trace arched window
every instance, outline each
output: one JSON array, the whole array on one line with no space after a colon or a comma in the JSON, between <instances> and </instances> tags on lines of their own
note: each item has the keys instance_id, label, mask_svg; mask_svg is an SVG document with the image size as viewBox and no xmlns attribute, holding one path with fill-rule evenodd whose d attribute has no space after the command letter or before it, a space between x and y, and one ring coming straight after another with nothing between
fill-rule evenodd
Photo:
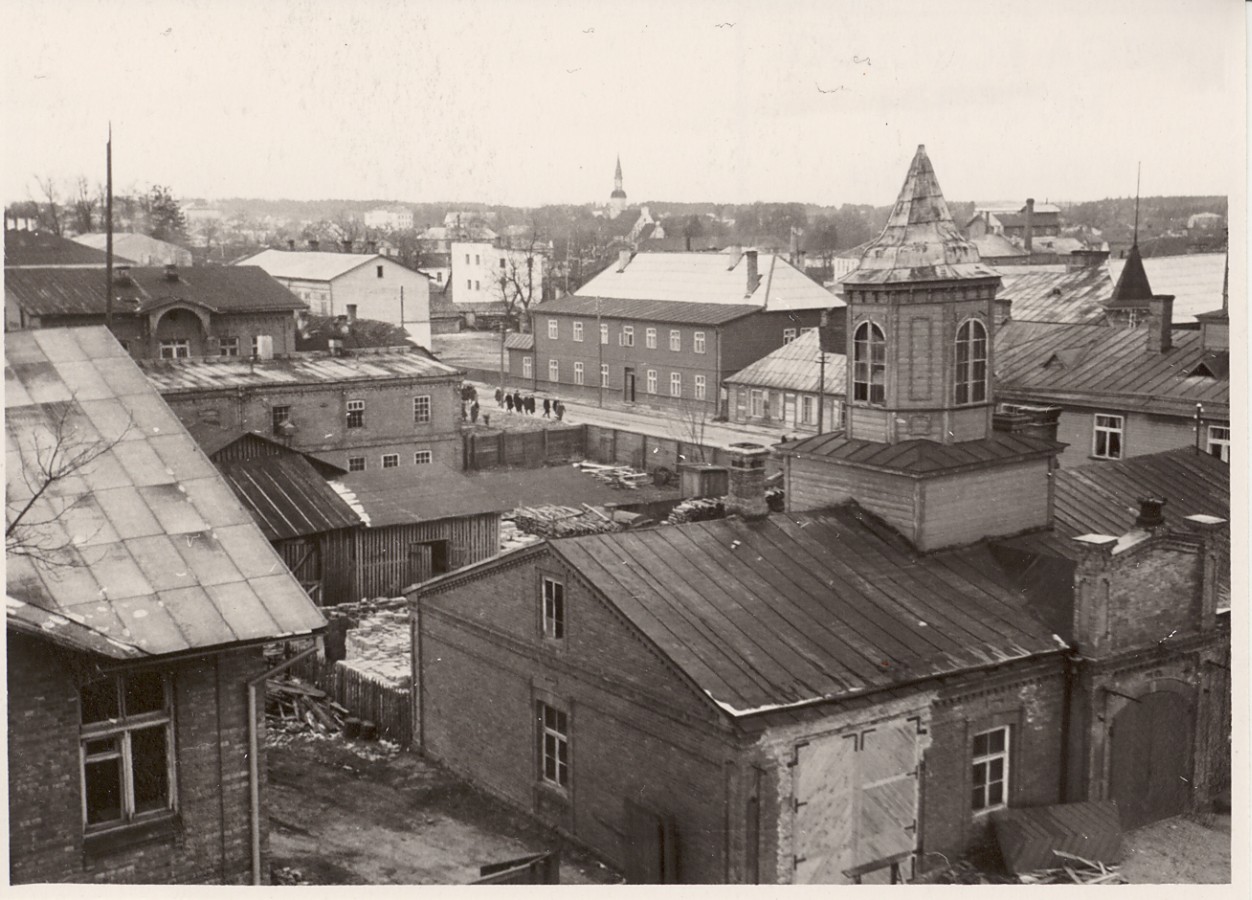
<instances>
[{"instance_id":1,"label":"arched window","mask_svg":"<svg viewBox=\"0 0 1252 900\"><path fill-rule=\"evenodd\" d=\"M987 395L987 335L985 327L980 321L971 319L965 323L958 329L956 347L955 400L957 405L985 402Z\"/></svg>"},{"instance_id":2,"label":"arched window","mask_svg":"<svg viewBox=\"0 0 1252 900\"><path fill-rule=\"evenodd\" d=\"M885 360L886 342L882 330L876 325L870 322L865 322L856 328L854 336L854 400L878 404L885 403Z\"/></svg>"}]
</instances>

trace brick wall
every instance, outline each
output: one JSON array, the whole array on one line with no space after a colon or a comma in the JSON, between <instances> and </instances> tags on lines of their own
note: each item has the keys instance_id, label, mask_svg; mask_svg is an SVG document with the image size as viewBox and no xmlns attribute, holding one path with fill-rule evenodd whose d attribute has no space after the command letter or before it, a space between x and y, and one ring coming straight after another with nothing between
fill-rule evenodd
<instances>
[{"instance_id":1,"label":"brick wall","mask_svg":"<svg viewBox=\"0 0 1252 900\"><path fill-rule=\"evenodd\" d=\"M10 877L16 882L251 883L246 680L260 673L263 664L259 650L240 650L183 662L173 668L178 816L142 840L126 844L120 832L112 848L84 842L82 822L78 689L80 674L90 671L90 660L51 648L51 644L10 633L8 641Z\"/></svg>"}]
</instances>

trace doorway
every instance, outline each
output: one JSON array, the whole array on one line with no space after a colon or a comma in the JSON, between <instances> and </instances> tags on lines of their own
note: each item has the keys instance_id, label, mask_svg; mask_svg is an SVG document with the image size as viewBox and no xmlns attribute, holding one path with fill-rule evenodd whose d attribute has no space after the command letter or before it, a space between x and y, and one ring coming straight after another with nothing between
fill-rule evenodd
<instances>
[{"instance_id":1,"label":"doorway","mask_svg":"<svg viewBox=\"0 0 1252 900\"><path fill-rule=\"evenodd\" d=\"M1115 715L1110 731L1111 798L1117 802L1123 829L1130 829L1184 812L1188 805L1190 782L1191 721L1186 700L1174 692L1156 691L1129 703Z\"/></svg>"},{"instance_id":2,"label":"doorway","mask_svg":"<svg viewBox=\"0 0 1252 900\"><path fill-rule=\"evenodd\" d=\"M635 402L636 396L636 390L635 369L628 367L624 368L623 391L623 399L627 402Z\"/></svg>"}]
</instances>

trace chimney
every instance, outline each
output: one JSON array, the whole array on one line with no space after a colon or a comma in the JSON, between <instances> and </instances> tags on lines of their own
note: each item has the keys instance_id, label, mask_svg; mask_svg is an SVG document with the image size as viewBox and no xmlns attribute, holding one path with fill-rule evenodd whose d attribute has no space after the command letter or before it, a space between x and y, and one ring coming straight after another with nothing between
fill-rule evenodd
<instances>
[{"instance_id":1,"label":"chimney","mask_svg":"<svg viewBox=\"0 0 1252 900\"><path fill-rule=\"evenodd\" d=\"M736 244L727 247L727 252L729 257L728 266L728 270L733 270L738 264L742 255L742 249L740 245Z\"/></svg>"},{"instance_id":2,"label":"chimney","mask_svg":"<svg viewBox=\"0 0 1252 900\"><path fill-rule=\"evenodd\" d=\"M347 311L346 324L350 327L355 324L357 317L357 304L347 304L346 307Z\"/></svg>"},{"instance_id":3,"label":"chimney","mask_svg":"<svg viewBox=\"0 0 1252 900\"><path fill-rule=\"evenodd\" d=\"M798 258L800 253L799 246L798 233L796 228L793 225L790 230L789 253L789 261L794 266L799 266Z\"/></svg>"},{"instance_id":4,"label":"chimney","mask_svg":"<svg viewBox=\"0 0 1252 900\"><path fill-rule=\"evenodd\" d=\"M1010 321L1011 317L1012 298L998 297L993 300L993 319L995 327L998 328Z\"/></svg>"},{"instance_id":5,"label":"chimney","mask_svg":"<svg viewBox=\"0 0 1252 900\"><path fill-rule=\"evenodd\" d=\"M377 240L369 239L366 244L367 252L371 254L375 254L378 252L377 247Z\"/></svg>"},{"instance_id":6,"label":"chimney","mask_svg":"<svg viewBox=\"0 0 1252 900\"><path fill-rule=\"evenodd\" d=\"M296 313L296 329L303 336L307 336L306 333L309 323L309 315L307 310L298 310Z\"/></svg>"},{"instance_id":7,"label":"chimney","mask_svg":"<svg viewBox=\"0 0 1252 900\"><path fill-rule=\"evenodd\" d=\"M353 249L353 239L343 239L342 242L343 253L352 253Z\"/></svg>"},{"instance_id":8,"label":"chimney","mask_svg":"<svg viewBox=\"0 0 1252 900\"><path fill-rule=\"evenodd\" d=\"M1222 548L1223 542L1220 538L1221 533L1227 524L1227 520L1216 516L1200 514L1185 517L1186 524L1198 534L1202 542L1204 564L1201 593L1201 611L1200 628L1201 632L1211 632L1216 626L1216 611L1219 599L1219 573L1222 568Z\"/></svg>"},{"instance_id":9,"label":"chimney","mask_svg":"<svg viewBox=\"0 0 1252 900\"><path fill-rule=\"evenodd\" d=\"M757 288L760 282L758 270L758 252L755 248L745 251L746 263L746 291L745 296L751 296Z\"/></svg>"},{"instance_id":10,"label":"chimney","mask_svg":"<svg viewBox=\"0 0 1252 900\"><path fill-rule=\"evenodd\" d=\"M287 239L287 246L289 251L295 251L295 239Z\"/></svg>"},{"instance_id":11,"label":"chimney","mask_svg":"<svg viewBox=\"0 0 1252 900\"><path fill-rule=\"evenodd\" d=\"M126 264L115 265L114 272L114 283L120 285L130 285L134 283L131 276L131 267Z\"/></svg>"},{"instance_id":12,"label":"chimney","mask_svg":"<svg viewBox=\"0 0 1252 900\"><path fill-rule=\"evenodd\" d=\"M1071 252L1066 261L1066 272L1072 272L1097 267L1107 260L1109 254L1109 250L1091 249L1079 249Z\"/></svg>"},{"instance_id":13,"label":"chimney","mask_svg":"<svg viewBox=\"0 0 1252 900\"><path fill-rule=\"evenodd\" d=\"M1172 295L1155 295L1149 301L1148 330L1148 350L1155 352L1166 352L1172 348L1172 310L1174 298Z\"/></svg>"},{"instance_id":14,"label":"chimney","mask_svg":"<svg viewBox=\"0 0 1252 900\"><path fill-rule=\"evenodd\" d=\"M176 282L179 280L178 266L174 264L165 264L165 277L167 281Z\"/></svg>"},{"instance_id":15,"label":"chimney","mask_svg":"<svg viewBox=\"0 0 1252 900\"><path fill-rule=\"evenodd\" d=\"M310 251L317 252L319 249L319 241L316 239L309 239L308 243L308 247Z\"/></svg>"},{"instance_id":16,"label":"chimney","mask_svg":"<svg viewBox=\"0 0 1252 900\"><path fill-rule=\"evenodd\" d=\"M1024 248L1028 254L1032 251L1033 229L1034 206L1035 202L1033 198L1026 199L1025 214L1024 241Z\"/></svg>"},{"instance_id":17,"label":"chimney","mask_svg":"<svg viewBox=\"0 0 1252 900\"><path fill-rule=\"evenodd\" d=\"M765 473L764 462L770 451L763 445L747 442L729 444L731 455L729 470L729 491L725 505L728 514L736 514L746 520L758 520L768 515L769 510L765 495Z\"/></svg>"},{"instance_id":18,"label":"chimney","mask_svg":"<svg viewBox=\"0 0 1252 900\"><path fill-rule=\"evenodd\" d=\"M619 274L624 271L631 260L631 251L628 249L621 249L619 252L618 266L616 270Z\"/></svg>"},{"instance_id":19,"label":"chimney","mask_svg":"<svg viewBox=\"0 0 1252 900\"><path fill-rule=\"evenodd\" d=\"M1165 523L1163 508L1167 503L1166 499L1157 497L1142 497L1137 499L1140 505L1140 512L1134 523L1136 528L1151 532L1163 527Z\"/></svg>"}]
</instances>

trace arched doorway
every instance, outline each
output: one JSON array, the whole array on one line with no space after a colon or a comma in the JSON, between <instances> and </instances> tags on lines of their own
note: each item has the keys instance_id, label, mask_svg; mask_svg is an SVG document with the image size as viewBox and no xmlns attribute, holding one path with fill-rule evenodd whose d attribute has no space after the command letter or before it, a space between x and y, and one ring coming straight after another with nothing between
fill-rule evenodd
<instances>
[{"instance_id":1,"label":"arched doorway","mask_svg":"<svg viewBox=\"0 0 1252 900\"><path fill-rule=\"evenodd\" d=\"M1184 696L1170 691L1155 691L1130 702L1115 715L1110 731L1110 797L1118 803L1123 829L1130 829L1186 811L1190 794L1192 732L1190 708Z\"/></svg>"}]
</instances>

